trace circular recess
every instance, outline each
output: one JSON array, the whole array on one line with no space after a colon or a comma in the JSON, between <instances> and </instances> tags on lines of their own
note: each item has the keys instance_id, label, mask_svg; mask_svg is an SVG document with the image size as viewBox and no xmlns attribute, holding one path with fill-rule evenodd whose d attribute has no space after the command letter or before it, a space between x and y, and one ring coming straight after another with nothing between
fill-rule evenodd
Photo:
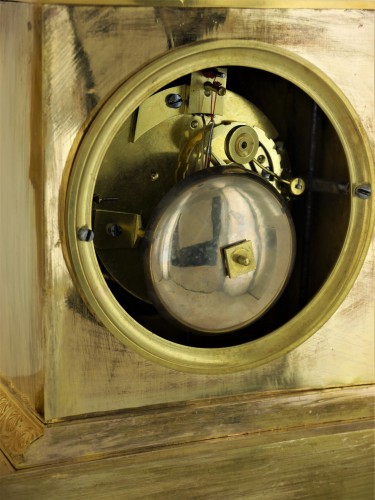
<instances>
[{"instance_id":1,"label":"circular recess","mask_svg":"<svg viewBox=\"0 0 375 500\"><path fill-rule=\"evenodd\" d=\"M373 182L371 153L358 117L342 93L322 72L294 54L266 44L241 40L225 40L195 44L171 51L134 74L108 99L92 122L75 153L66 194L64 237L69 265L81 294L92 311L116 337L141 354L170 368L201 373L221 373L241 370L268 362L303 342L321 327L339 306L355 280L367 252L374 220L372 196L361 197L356 195L360 186L371 186ZM193 341L172 328L164 336L162 328L143 321L143 314L137 314L130 295L122 297L107 279L95 247L96 239L79 237L93 230L93 200L100 200L101 193L97 193L98 180L107 166L113 144L123 138L123 127L149 97L177 82L186 75L212 67L228 68L237 94L246 96L270 116L283 136L295 132L294 146L289 151L294 178L292 189L301 190L302 181L306 180L306 193L293 202L291 209L297 236L297 260L291 281L292 285L305 271L316 281L307 292L305 303L299 303L299 291L290 284L278 302L264 318L234 334L204 336L209 341ZM311 160L307 156L310 129L302 136L297 135L303 130L297 116L305 115L303 107L295 106L295 115L285 108L273 109L274 100L256 92L274 92L281 96L285 81L300 101L317 105L324 115L323 135L315 140L322 152L318 163L320 178L310 178L306 168ZM121 223L104 213L103 235L115 241L128 237L128 245L135 246L137 238L142 238L142 226L138 216L123 214ZM278 182L278 176L269 167L283 152L283 144L272 142L269 134L258 147L270 143L253 157L267 182L273 183L285 198L289 181ZM306 220L300 217L301 207L310 209L311 199L317 200L313 212L313 223L308 231L315 258L311 267L302 265L306 258L303 241ZM153 157L146 165L142 174L149 183L147 189L159 189L163 182L165 172L157 167ZM247 249L240 246L233 251L235 262L249 267L251 259ZM187 127L193 133L199 130L201 117L189 117ZM236 145L239 152L254 153L250 142L244 140ZM181 160L176 176L183 179L186 174L186 164ZM192 138L180 158L186 158L194 146ZM290 251L292 246L289 241L275 261ZM344 198L330 199L331 192L344 192ZM282 315L291 303L296 304L288 314ZM130 225L133 229L130 239L125 229ZM286 234L292 234L291 225L286 224ZM140 289L131 293L141 296L145 290ZM333 178L336 172L342 172L342 179ZM183 102L183 95L168 89L169 94L178 94ZM183 108L182 103L179 108L167 107L172 112ZM213 336L231 340L214 341ZM174 178L165 193L176 184ZM215 136L212 143L215 153ZM262 79L261 86L255 79ZM288 271L290 263L283 267ZM245 125L240 119L238 125Z\"/></svg>"}]
</instances>

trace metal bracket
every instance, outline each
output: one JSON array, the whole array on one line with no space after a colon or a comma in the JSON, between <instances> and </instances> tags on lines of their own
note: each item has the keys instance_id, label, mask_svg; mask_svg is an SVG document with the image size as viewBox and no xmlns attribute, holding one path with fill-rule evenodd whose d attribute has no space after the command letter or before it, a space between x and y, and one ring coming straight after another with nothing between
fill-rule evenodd
<instances>
[{"instance_id":1,"label":"metal bracket","mask_svg":"<svg viewBox=\"0 0 375 500\"><path fill-rule=\"evenodd\" d=\"M117 211L99 210L94 210L94 229L95 237L94 242L97 249L103 250L107 249L130 248L135 248L144 234L142 227L141 214L127 213Z\"/></svg>"},{"instance_id":2,"label":"metal bracket","mask_svg":"<svg viewBox=\"0 0 375 500\"><path fill-rule=\"evenodd\" d=\"M238 243L232 245L223 249L226 267L229 278L235 278L242 275L246 274L251 271L255 270L256 264L251 241L245 240Z\"/></svg>"}]
</instances>

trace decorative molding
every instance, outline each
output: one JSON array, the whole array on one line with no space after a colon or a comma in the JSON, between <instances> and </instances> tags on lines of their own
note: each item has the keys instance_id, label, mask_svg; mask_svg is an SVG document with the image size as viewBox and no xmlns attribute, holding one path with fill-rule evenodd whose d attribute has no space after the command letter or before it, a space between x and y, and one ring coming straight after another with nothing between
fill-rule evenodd
<instances>
[{"instance_id":1,"label":"decorative molding","mask_svg":"<svg viewBox=\"0 0 375 500\"><path fill-rule=\"evenodd\" d=\"M31 445L23 458L20 468L30 468L67 463L78 463L129 455L191 443L233 438L246 435L271 434L275 432L290 432L299 429L309 430L328 426L338 423L345 425L354 422L373 422L375 394L375 385L336 388L308 391L283 391L267 393L255 393L193 401L172 405L134 409L107 415L93 415L89 418L84 418L51 423L46 425L44 437Z\"/></svg>"},{"instance_id":2,"label":"decorative molding","mask_svg":"<svg viewBox=\"0 0 375 500\"><path fill-rule=\"evenodd\" d=\"M235 439L241 436L261 436L298 432L310 433L317 429L322 431L335 425L348 426L358 422L373 428L375 385L368 385L305 391L284 391L241 395L186 402L180 404L134 409L116 413L43 424L25 398L21 399L10 385L2 384L0 379L0 447L15 468L24 470L53 465L88 463L118 457L141 455L147 452L226 439Z\"/></svg>"},{"instance_id":3,"label":"decorative molding","mask_svg":"<svg viewBox=\"0 0 375 500\"><path fill-rule=\"evenodd\" d=\"M66 0L62 3L61 0L15 0L19 2L43 5L48 4L83 5L117 6L134 7L154 7L177 8L222 8L261 9L354 9L374 10L374 4L372 0L210 0L209 5L207 0Z\"/></svg>"},{"instance_id":4,"label":"decorative molding","mask_svg":"<svg viewBox=\"0 0 375 500\"><path fill-rule=\"evenodd\" d=\"M260 499L331 499L374 499L374 440L373 423L368 421L356 421L348 423L332 423L327 426L241 435L197 442L187 442L177 446L168 446L135 454L95 460L90 462L59 464L48 467L37 467L27 471L19 471L2 479L0 488L3 500L37 500L45 498L52 500L102 499L123 498L129 500L142 499L223 499L227 498Z\"/></svg>"},{"instance_id":5,"label":"decorative molding","mask_svg":"<svg viewBox=\"0 0 375 500\"><path fill-rule=\"evenodd\" d=\"M27 400L17 395L13 387L5 383L4 381L0 381L0 448L7 457L15 464L22 462L23 455L32 443L44 434L44 425L33 410Z\"/></svg>"}]
</instances>

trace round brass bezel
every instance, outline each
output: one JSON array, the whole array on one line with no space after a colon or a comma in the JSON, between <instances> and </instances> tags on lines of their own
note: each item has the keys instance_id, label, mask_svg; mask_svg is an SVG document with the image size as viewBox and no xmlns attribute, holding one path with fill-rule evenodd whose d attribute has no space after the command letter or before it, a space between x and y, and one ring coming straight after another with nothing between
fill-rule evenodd
<instances>
[{"instance_id":1,"label":"round brass bezel","mask_svg":"<svg viewBox=\"0 0 375 500\"><path fill-rule=\"evenodd\" d=\"M360 270L370 243L375 211L373 200L362 200L354 195L355 188L361 184L373 184L372 157L370 148L358 116L343 94L327 76L308 62L288 51L264 43L242 40L223 40L198 43L173 50L141 69L127 80L108 100L96 116L76 151L71 169L66 196L64 238L68 253L69 265L82 295L92 311L118 339L145 357L173 369L201 373L217 373L232 372L256 366L272 360L299 345L316 332L336 310L349 291ZM338 260L329 277L316 295L294 318L273 332L256 340L238 346L210 349L185 346L163 339L137 323L120 305L108 287L101 272L92 242L82 242L77 239L77 230L83 226L91 226L92 202L96 179L106 151L123 123L139 106L149 96L171 82L182 76L201 69L216 66L245 66L271 72L295 84L313 99L329 118L339 137L347 159L351 188L351 210L346 238Z\"/></svg>"}]
</instances>

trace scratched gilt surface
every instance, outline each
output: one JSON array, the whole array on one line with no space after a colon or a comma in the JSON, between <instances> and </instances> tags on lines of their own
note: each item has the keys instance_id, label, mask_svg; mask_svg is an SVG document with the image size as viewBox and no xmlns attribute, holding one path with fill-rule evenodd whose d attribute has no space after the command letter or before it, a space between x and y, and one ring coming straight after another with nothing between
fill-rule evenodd
<instances>
[{"instance_id":1,"label":"scratched gilt surface","mask_svg":"<svg viewBox=\"0 0 375 500\"><path fill-rule=\"evenodd\" d=\"M41 145L39 141L40 115L41 104L38 99L37 80L33 75L40 65L40 55L36 51L38 34L32 7L0 2L0 212L0 231L3 236L0 242L0 374L11 380L20 392L28 397L37 408L41 408L43 397L43 366L42 321L43 261L42 208L41 196L43 181L41 167Z\"/></svg>"},{"instance_id":2,"label":"scratched gilt surface","mask_svg":"<svg viewBox=\"0 0 375 500\"><path fill-rule=\"evenodd\" d=\"M237 374L221 376L194 375L171 371L145 360L127 349L103 328L90 318L75 290L62 255L58 219L59 190L68 154L76 135L90 111L126 77L146 62L174 47L191 41L218 38L246 38L269 42L290 50L308 60L327 73L343 91L357 110L370 137L374 140L373 99L374 13L365 11L259 10L246 11L233 9L212 11L139 8L112 8L45 6L43 14L44 37L43 48L43 86L45 165L45 244L44 260L46 299L44 318L46 345L45 415L47 419L123 408L251 391L297 388L315 388L373 382L374 286L374 247L370 251L356 284L340 308L324 327L307 342L289 354L265 366Z\"/></svg>"},{"instance_id":3,"label":"scratched gilt surface","mask_svg":"<svg viewBox=\"0 0 375 500\"><path fill-rule=\"evenodd\" d=\"M46 112L45 135L46 192L45 203L47 230L46 273L47 289L54 291L48 295L46 332L48 345L45 411L48 418L128 407L254 390L266 390L282 388L319 387L369 382L373 379L373 252L369 257L354 288L340 309L319 333L302 346L286 356L263 367L240 374L221 376L190 375L171 371L144 360L127 349L86 315L69 277L61 252L58 229L58 189L68 153L75 136L91 109L125 77L145 62L165 52L169 46L177 46L190 41L218 37L245 37L270 42L294 51L324 70L343 90L357 110L370 136L373 128L371 98L373 94L371 72L373 56L373 13L358 12L300 11L252 11L222 10L201 19L196 11L185 12L170 10L159 12L152 9L115 9L45 7L44 75Z\"/></svg>"}]
</instances>

